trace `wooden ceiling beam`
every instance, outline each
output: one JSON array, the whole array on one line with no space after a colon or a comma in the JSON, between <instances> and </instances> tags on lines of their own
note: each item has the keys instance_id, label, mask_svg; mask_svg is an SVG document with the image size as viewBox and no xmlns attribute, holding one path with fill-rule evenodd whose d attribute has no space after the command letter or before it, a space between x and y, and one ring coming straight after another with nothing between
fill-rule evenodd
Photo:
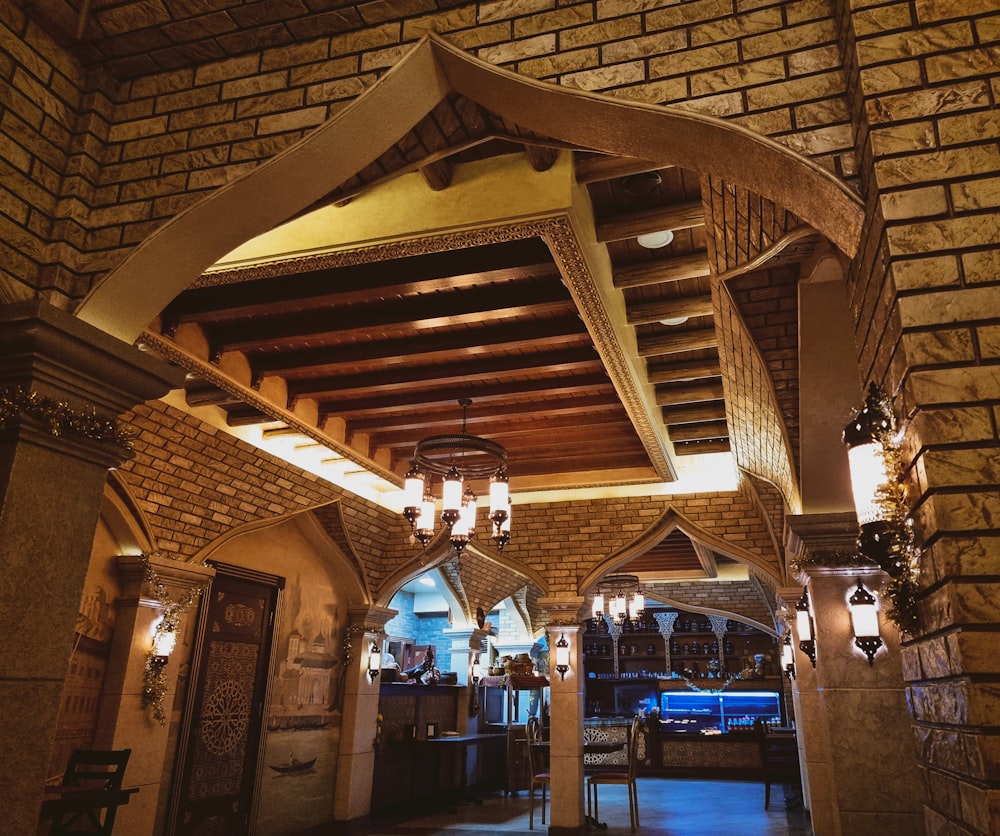
<instances>
[{"instance_id":1,"label":"wooden ceiling beam","mask_svg":"<svg viewBox=\"0 0 1000 836\"><path fill-rule=\"evenodd\" d=\"M524 148L525 154L533 170L540 172L549 170L554 164L558 158L559 149L548 146L529 144L525 144Z\"/></svg>"},{"instance_id":2,"label":"wooden ceiling beam","mask_svg":"<svg viewBox=\"0 0 1000 836\"><path fill-rule=\"evenodd\" d=\"M460 398L470 397L475 403L484 404L493 401L505 402L512 396L543 393L554 398L562 394L573 394L588 395L597 392L608 392L611 397L615 397L613 386L605 373L600 373L571 377L554 376L529 380L513 380L487 386L458 385L430 391L397 393L391 392L352 399L342 399L335 393L329 402L320 402L320 414L349 418L353 413L368 412L396 407L423 408L430 406L443 406L455 404ZM541 409L547 408L546 404L540 404Z\"/></svg>"},{"instance_id":3,"label":"wooden ceiling beam","mask_svg":"<svg viewBox=\"0 0 1000 836\"><path fill-rule=\"evenodd\" d=\"M597 220L596 225L597 241L604 243L634 238L639 235L664 230L673 230L688 229L705 226L704 208L701 201L697 200L616 215Z\"/></svg>"},{"instance_id":4,"label":"wooden ceiling beam","mask_svg":"<svg viewBox=\"0 0 1000 836\"><path fill-rule=\"evenodd\" d=\"M486 381L509 375L527 376L590 373L603 369L600 359L592 347L533 353L477 357L429 366L400 365L387 367L383 371L291 379L287 380L287 390L290 397L330 397L350 398L352 393L374 391L390 388L399 391L414 387L420 390L432 389L463 382Z\"/></svg>"},{"instance_id":5,"label":"wooden ceiling beam","mask_svg":"<svg viewBox=\"0 0 1000 836\"><path fill-rule=\"evenodd\" d=\"M479 355L498 349L511 350L536 350L558 346L592 345L578 314L574 312L551 318L535 318L513 323L488 324L455 331L442 332L424 331L412 336L312 348L257 352L248 356L254 371L266 375L284 375L292 371L334 369L346 364L358 366L363 364L384 362L387 357L405 358L409 362L423 362L440 355L452 359L456 352Z\"/></svg>"},{"instance_id":6,"label":"wooden ceiling beam","mask_svg":"<svg viewBox=\"0 0 1000 836\"><path fill-rule=\"evenodd\" d=\"M711 295L709 293L647 301L626 301L627 323L631 325L650 324L657 323L670 318L709 316L714 314Z\"/></svg>"},{"instance_id":7,"label":"wooden ceiling beam","mask_svg":"<svg viewBox=\"0 0 1000 836\"><path fill-rule=\"evenodd\" d=\"M666 355L701 349L717 348L718 342L714 327L707 327L681 331L673 330L664 333L646 334L637 335L637 349L640 357L646 357Z\"/></svg>"},{"instance_id":8,"label":"wooden ceiling beam","mask_svg":"<svg viewBox=\"0 0 1000 836\"><path fill-rule=\"evenodd\" d=\"M711 453L731 452L731 445L729 439L718 439L714 440L687 442L682 442L674 445L674 451L677 456L696 455Z\"/></svg>"},{"instance_id":9,"label":"wooden ceiling beam","mask_svg":"<svg viewBox=\"0 0 1000 836\"><path fill-rule=\"evenodd\" d=\"M716 382L683 384L666 386L657 386L655 390L655 398L657 406L671 406L677 404L681 404L719 400L724 397L723 385L720 380Z\"/></svg>"},{"instance_id":10,"label":"wooden ceiling beam","mask_svg":"<svg viewBox=\"0 0 1000 836\"><path fill-rule=\"evenodd\" d=\"M373 329L400 327L419 330L430 330L450 325L456 327L476 324L486 319L513 320L528 314L543 317L565 313L575 307L562 285L536 290L529 304L502 304L518 301L509 294L490 293L470 295L465 299L446 296L418 301L400 300L412 304L378 304L268 319L260 318L241 323L205 327L213 352L266 350L299 347L311 340L321 344L335 335L337 342L369 337Z\"/></svg>"},{"instance_id":11,"label":"wooden ceiling beam","mask_svg":"<svg viewBox=\"0 0 1000 836\"><path fill-rule=\"evenodd\" d=\"M659 364L647 363L647 378L650 384L661 384L708 377L716 377L721 375L721 366L717 357L712 359L702 360L677 361Z\"/></svg>"},{"instance_id":12,"label":"wooden ceiling beam","mask_svg":"<svg viewBox=\"0 0 1000 836\"><path fill-rule=\"evenodd\" d=\"M650 171L662 170L667 167L659 163L627 157L595 154L576 154L574 162L577 183L585 184L621 178Z\"/></svg>"},{"instance_id":13,"label":"wooden ceiling beam","mask_svg":"<svg viewBox=\"0 0 1000 836\"><path fill-rule=\"evenodd\" d=\"M661 412L663 419L669 430L674 426L680 424L722 421L726 419L725 402L721 401L697 403L693 405L661 407Z\"/></svg>"},{"instance_id":14,"label":"wooden ceiling beam","mask_svg":"<svg viewBox=\"0 0 1000 836\"><path fill-rule=\"evenodd\" d=\"M421 165L419 170L430 188L434 191L443 191L450 185L454 170L453 164L444 159L442 159Z\"/></svg>"},{"instance_id":15,"label":"wooden ceiling beam","mask_svg":"<svg viewBox=\"0 0 1000 836\"><path fill-rule=\"evenodd\" d=\"M613 285L619 289L648 286L706 277L712 274L705 251L699 251L692 254L617 266L613 267Z\"/></svg>"},{"instance_id":16,"label":"wooden ceiling beam","mask_svg":"<svg viewBox=\"0 0 1000 836\"><path fill-rule=\"evenodd\" d=\"M676 425L670 428L669 435L672 441L678 442L724 438L729 436L728 426L725 421L710 421L704 422Z\"/></svg>"},{"instance_id":17,"label":"wooden ceiling beam","mask_svg":"<svg viewBox=\"0 0 1000 836\"><path fill-rule=\"evenodd\" d=\"M527 421L534 423L540 410L544 410L546 422L566 413L573 415L593 415L606 412L622 415L624 410L617 398L604 395L588 395L569 398L546 399L544 403L535 400L525 401L503 401L502 416L493 411L480 411L481 397L475 400L468 413L467 422L470 432L492 436L493 429L499 421L503 427L528 415ZM441 432L449 426L458 426L461 412L454 403L449 406L437 409L427 408L415 411L410 404L392 409L386 406L373 411L369 414L356 413L351 416L351 427L361 431L379 430L384 427L391 433L417 430L420 437ZM488 430L479 430L485 424Z\"/></svg>"}]
</instances>

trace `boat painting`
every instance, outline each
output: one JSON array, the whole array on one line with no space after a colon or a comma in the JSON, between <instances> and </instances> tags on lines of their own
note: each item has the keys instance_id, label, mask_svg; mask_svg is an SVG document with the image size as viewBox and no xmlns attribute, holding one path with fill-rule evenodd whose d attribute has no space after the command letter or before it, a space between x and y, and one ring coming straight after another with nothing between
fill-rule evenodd
<instances>
[{"instance_id":1,"label":"boat painting","mask_svg":"<svg viewBox=\"0 0 1000 836\"><path fill-rule=\"evenodd\" d=\"M268 764L271 769L281 774L285 774L308 771L312 768L316 760L316 757L306 761L300 761L292 756L288 762L283 764Z\"/></svg>"}]
</instances>

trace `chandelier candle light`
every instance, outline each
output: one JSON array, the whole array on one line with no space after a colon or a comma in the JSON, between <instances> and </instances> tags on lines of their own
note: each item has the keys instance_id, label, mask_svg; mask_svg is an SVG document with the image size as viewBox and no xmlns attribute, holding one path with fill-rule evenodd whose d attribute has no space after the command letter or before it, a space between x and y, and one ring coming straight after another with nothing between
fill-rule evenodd
<instances>
[{"instance_id":1,"label":"chandelier candle light","mask_svg":"<svg viewBox=\"0 0 1000 836\"><path fill-rule=\"evenodd\" d=\"M593 618L600 619L607 615L620 624L629 619L636 619L645 610L645 601L640 589L639 579L632 575L609 575L600 582L593 600Z\"/></svg>"},{"instance_id":2,"label":"chandelier candle light","mask_svg":"<svg viewBox=\"0 0 1000 836\"><path fill-rule=\"evenodd\" d=\"M435 499L428 484L431 476L439 476L443 479L441 522L450 532L450 541L459 557L475 533L478 499L468 482L489 477L490 506L489 517L492 524L492 538L500 552L510 539L511 506L507 473L507 450L499 443L467 433L467 411L472 402L466 398L458 402L463 411L462 432L458 434L432 436L419 441L415 447L412 465L404 478L404 516L410 524L413 538L426 547L435 535Z\"/></svg>"}]
</instances>

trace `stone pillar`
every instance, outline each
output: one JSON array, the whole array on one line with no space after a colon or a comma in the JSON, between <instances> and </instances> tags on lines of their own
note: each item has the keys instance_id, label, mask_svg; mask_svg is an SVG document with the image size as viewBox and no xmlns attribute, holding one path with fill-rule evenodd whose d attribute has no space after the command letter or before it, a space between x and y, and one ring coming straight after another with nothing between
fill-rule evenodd
<instances>
[{"instance_id":1,"label":"stone pillar","mask_svg":"<svg viewBox=\"0 0 1000 836\"><path fill-rule=\"evenodd\" d=\"M898 631L880 612L880 634L884 642L871 667L863 653L855 647L847 601L859 578L877 595L888 577L871 563L858 560L854 547L857 530L853 513L789 517L790 546L806 573L815 626L816 668L810 675L807 664L797 664L801 707L800 726L804 735L813 826L816 836L849 836L856 833L909 834L922 832L923 792L905 694Z\"/></svg>"},{"instance_id":2,"label":"stone pillar","mask_svg":"<svg viewBox=\"0 0 1000 836\"><path fill-rule=\"evenodd\" d=\"M3 583L0 587L0 740L0 769L6 777L3 826L11 833L35 833L55 733L62 693L73 646L74 630L108 470L128 458L128 451L107 418L117 418L137 404L158 397L181 383L182 375L161 362L37 299L0 308L0 564L3 568Z\"/></svg>"},{"instance_id":3,"label":"stone pillar","mask_svg":"<svg viewBox=\"0 0 1000 836\"><path fill-rule=\"evenodd\" d=\"M549 834L575 834L582 831L585 816L584 801L583 730L585 689L582 647L580 637L585 601L584 597L539 598L539 606L549 612L550 622L547 628L550 648L550 820ZM564 635L570 647L570 668L564 678L555 672L555 642Z\"/></svg>"},{"instance_id":4,"label":"stone pillar","mask_svg":"<svg viewBox=\"0 0 1000 836\"><path fill-rule=\"evenodd\" d=\"M339 821L350 821L370 814L375 753L374 743L379 702L380 679L370 680L367 671L369 647L372 642L381 643L385 624L398 613L394 610L380 607L350 608L347 638L349 659L345 659L347 670L334 802L334 820Z\"/></svg>"},{"instance_id":5,"label":"stone pillar","mask_svg":"<svg viewBox=\"0 0 1000 836\"><path fill-rule=\"evenodd\" d=\"M106 673L99 712L97 748L118 749L129 748L133 750L127 769L125 786L142 788L117 814L116 827L126 833L153 833L155 828L158 798L168 747L169 724L162 725L155 720L143 697L145 668L155 627L162 614L160 602L149 595L143 558L136 556L118 557L118 569L122 582L122 593L116 604L116 617L110 664ZM148 559L150 568L167 589L171 601L180 601L194 589L204 588L216 572L210 567L150 555ZM174 698L180 665L178 660L170 659L164 669L166 691L162 705L168 715ZM196 603L182 618L177 637L178 650L189 619L197 613Z\"/></svg>"},{"instance_id":6,"label":"stone pillar","mask_svg":"<svg viewBox=\"0 0 1000 836\"><path fill-rule=\"evenodd\" d=\"M469 682L471 665L480 648L483 639L490 631L474 627L444 629L444 634L451 639L450 658L451 669L457 674L457 684L472 688ZM473 727L472 732L478 731L472 721L471 706L475 698L471 693L459 702L470 706L470 710L460 710L456 722L456 731L463 735L470 732L470 723ZM470 747L467 767L473 775L476 767L477 747Z\"/></svg>"}]
</instances>

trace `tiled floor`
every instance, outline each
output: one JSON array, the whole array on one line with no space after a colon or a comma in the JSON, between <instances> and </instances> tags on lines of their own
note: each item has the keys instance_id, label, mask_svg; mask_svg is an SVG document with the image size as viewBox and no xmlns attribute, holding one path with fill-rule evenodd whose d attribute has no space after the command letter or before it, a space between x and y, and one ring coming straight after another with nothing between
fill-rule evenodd
<instances>
[{"instance_id":1,"label":"tiled floor","mask_svg":"<svg viewBox=\"0 0 1000 836\"><path fill-rule=\"evenodd\" d=\"M688 779L640 778L638 782L640 829L641 836L810 836L812 832L801 809L787 811L781 786L772 787L770 810L764 811L764 786L760 783L737 781L711 781ZM373 827L372 836L425 836L441 832L447 836L482 836L486 832L509 834L545 834L549 827L540 823L540 797L536 795L535 830L529 831L527 794L522 792L506 798L500 793L486 798L482 804L461 804L456 810ZM593 829L593 833L620 836L630 833L627 795L624 787L602 787L600 797L600 817L608 826L606 830Z\"/></svg>"}]
</instances>

